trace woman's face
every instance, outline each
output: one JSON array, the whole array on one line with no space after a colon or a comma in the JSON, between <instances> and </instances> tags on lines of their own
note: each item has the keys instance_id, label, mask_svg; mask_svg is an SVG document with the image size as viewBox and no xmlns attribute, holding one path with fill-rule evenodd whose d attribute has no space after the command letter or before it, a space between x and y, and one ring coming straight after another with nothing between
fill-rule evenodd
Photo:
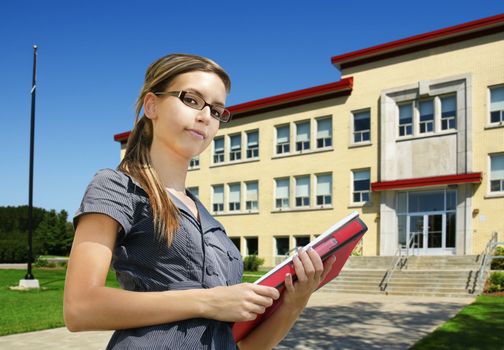
<instances>
[{"instance_id":1,"label":"woman's face","mask_svg":"<svg viewBox=\"0 0 504 350\"><path fill-rule=\"evenodd\" d=\"M153 121L153 146L160 146L166 150L188 160L202 152L210 143L218 130L220 122L210 115L210 109L207 105L201 110L194 109L184 104L178 97L166 95L155 95L151 93L145 98L145 106L146 116ZM165 91L187 91L201 96L208 104L225 106L227 95L225 85L215 73L195 71L182 74L175 78Z\"/></svg>"}]
</instances>

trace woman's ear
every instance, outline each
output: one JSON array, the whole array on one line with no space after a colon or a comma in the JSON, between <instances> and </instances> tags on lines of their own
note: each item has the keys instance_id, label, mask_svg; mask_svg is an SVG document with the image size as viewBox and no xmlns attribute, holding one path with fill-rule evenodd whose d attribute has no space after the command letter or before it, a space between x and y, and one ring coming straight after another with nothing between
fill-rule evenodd
<instances>
[{"instance_id":1,"label":"woman's ear","mask_svg":"<svg viewBox=\"0 0 504 350\"><path fill-rule=\"evenodd\" d=\"M146 117L152 120L157 118L156 112L157 102L157 97L151 92L149 92L145 95L143 103L144 113Z\"/></svg>"}]
</instances>

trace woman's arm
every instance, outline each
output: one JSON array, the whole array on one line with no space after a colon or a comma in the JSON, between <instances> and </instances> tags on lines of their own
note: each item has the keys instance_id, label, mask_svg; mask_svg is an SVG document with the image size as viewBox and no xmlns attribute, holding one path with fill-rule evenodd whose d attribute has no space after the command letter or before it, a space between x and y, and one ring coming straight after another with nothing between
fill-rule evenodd
<instances>
[{"instance_id":1,"label":"woman's arm","mask_svg":"<svg viewBox=\"0 0 504 350\"><path fill-rule=\"evenodd\" d=\"M232 322L254 319L256 313L261 313L279 297L277 289L249 284L241 284L230 287L220 287L208 289L197 289L178 291L150 292L134 292L105 286L106 279L119 226L115 220L104 214L86 214L80 218L76 231L68 265L64 295L64 313L65 323L70 331L121 329L160 324L198 317L210 318Z\"/></svg>"},{"instance_id":2,"label":"woman's arm","mask_svg":"<svg viewBox=\"0 0 504 350\"><path fill-rule=\"evenodd\" d=\"M254 349L271 349L279 343L288 333L305 307L311 294L315 291L319 284L326 276L335 260L334 256L322 263L319 255L312 248L307 251L300 250L297 256L294 257L293 262L298 279L297 283L293 283L291 274L287 275L285 281L286 290L282 296L282 303L279 307L268 319L263 322L246 337L237 344L241 350Z\"/></svg>"}]
</instances>

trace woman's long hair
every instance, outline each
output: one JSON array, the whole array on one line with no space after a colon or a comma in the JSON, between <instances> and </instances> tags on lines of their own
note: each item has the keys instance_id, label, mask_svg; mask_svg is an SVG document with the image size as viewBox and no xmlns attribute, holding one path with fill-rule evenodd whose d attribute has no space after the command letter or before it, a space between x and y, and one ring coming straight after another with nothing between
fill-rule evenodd
<instances>
[{"instance_id":1,"label":"woman's long hair","mask_svg":"<svg viewBox=\"0 0 504 350\"><path fill-rule=\"evenodd\" d=\"M211 72L217 75L223 82L229 94L231 83L227 73L216 63L210 59L194 55L184 54L172 54L163 57L151 64L146 71L144 84L136 102L136 116L135 125L129 136L124 157L117 168L138 181L149 197L153 215L155 230L160 238L164 238L170 247L172 243L174 235L179 225L179 213L178 209L171 200L156 171L152 166L150 155L150 149L153 139L153 122L143 114L141 118L144 98L148 92L163 92L178 75L195 71Z\"/></svg>"}]
</instances>

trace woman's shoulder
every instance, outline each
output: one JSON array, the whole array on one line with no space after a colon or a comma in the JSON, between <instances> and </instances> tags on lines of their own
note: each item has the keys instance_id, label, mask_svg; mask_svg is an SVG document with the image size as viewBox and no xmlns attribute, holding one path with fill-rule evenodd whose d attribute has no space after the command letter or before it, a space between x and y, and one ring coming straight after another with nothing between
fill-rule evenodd
<instances>
[{"instance_id":1,"label":"woman's shoulder","mask_svg":"<svg viewBox=\"0 0 504 350\"><path fill-rule=\"evenodd\" d=\"M116 169L108 168L104 168L97 171L91 181L89 187L107 188L113 190L122 190L127 189L130 179L126 174Z\"/></svg>"}]
</instances>

